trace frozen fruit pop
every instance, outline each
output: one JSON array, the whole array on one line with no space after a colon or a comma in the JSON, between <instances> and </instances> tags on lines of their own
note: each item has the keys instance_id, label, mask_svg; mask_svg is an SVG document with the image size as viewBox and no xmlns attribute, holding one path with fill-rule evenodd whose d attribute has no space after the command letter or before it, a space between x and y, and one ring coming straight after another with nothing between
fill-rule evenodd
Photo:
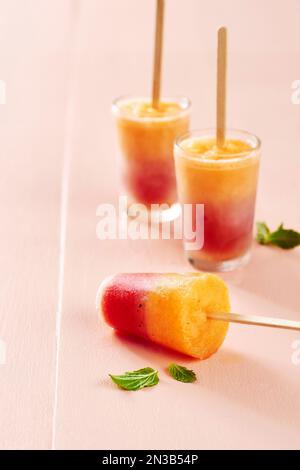
<instances>
[{"instance_id":1,"label":"frozen fruit pop","mask_svg":"<svg viewBox=\"0 0 300 470\"><path fill-rule=\"evenodd\" d=\"M138 336L173 349L199 359L206 359L218 350L225 338L228 328L228 322L208 319L206 315L216 312L222 312L225 316L230 310L229 293L224 281L214 274L188 273L186 274L118 274L104 280L99 289L98 298L98 306L108 324L116 330Z\"/></svg>"}]
</instances>

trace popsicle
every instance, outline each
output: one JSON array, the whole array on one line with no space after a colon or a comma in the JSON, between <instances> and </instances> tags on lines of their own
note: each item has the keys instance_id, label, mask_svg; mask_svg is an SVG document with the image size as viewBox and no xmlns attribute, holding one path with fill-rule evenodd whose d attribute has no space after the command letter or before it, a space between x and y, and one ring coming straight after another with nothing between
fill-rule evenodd
<instances>
[{"instance_id":1,"label":"popsicle","mask_svg":"<svg viewBox=\"0 0 300 470\"><path fill-rule=\"evenodd\" d=\"M193 267L202 271L229 271L246 264L250 257L251 248L253 237L253 227L261 147L260 139L250 133L235 129L229 129L226 124L227 94L227 27L221 27L218 31L217 65L216 124L215 129L205 129L189 132L185 135L178 137L175 144L175 163L179 203L192 206L192 213L186 222L196 228L196 216L197 204L202 204L204 208L204 224L198 224L198 231L204 234L204 243L201 249L195 250L186 249L186 255ZM185 247L190 245L187 240Z\"/></svg>"},{"instance_id":2,"label":"popsicle","mask_svg":"<svg viewBox=\"0 0 300 470\"><path fill-rule=\"evenodd\" d=\"M155 109L148 98L136 97L121 97L114 102L112 110L116 120L120 151L120 163L123 181L126 191L132 202L142 203L148 207L152 204L172 204L177 200L176 183L173 156L173 144L177 136L188 131L189 123L190 104L188 98L173 98L162 100Z\"/></svg>"},{"instance_id":3,"label":"popsicle","mask_svg":"<svg viewBox=\"0 0 300 470\"><path fill-rule=\"evenodd\" d=\"M119 145L119 160L122 177L123 189L128 196L129 204L136 203L145 206L145 210L157 211L159 216L168 213L167 204L171 208L177 204L177 192L174 162L173 146L177 136L187 132L189 128L190 102L186 97L164 97L161 92L162 86L163 41L165 0L156 0L156 12L152 92L148 97L134 96L124 96L115 100L112 107L112 111L115 119ZM169 216L176 218L179 210L170 211ZM152 205L166 206L155 209Z\"/></svg>"},{"instance_id":4,"label":"popsicle","mask_svg":"<svg viewBox=\"0 0 300 470\"><path fill-rule=\"evenodd\" d=\"M186 274L118 274L104 280L98 291L98 307L106 322L116 330L146 339L196 358L205 359L209 357L219 349L225 339L228 328L228 322L208 319L207 315L214 312L222 312L225 316L230 310L229 292L224 281L216 275L200 273L188 273Z\"/></svg>"}]
</instances>

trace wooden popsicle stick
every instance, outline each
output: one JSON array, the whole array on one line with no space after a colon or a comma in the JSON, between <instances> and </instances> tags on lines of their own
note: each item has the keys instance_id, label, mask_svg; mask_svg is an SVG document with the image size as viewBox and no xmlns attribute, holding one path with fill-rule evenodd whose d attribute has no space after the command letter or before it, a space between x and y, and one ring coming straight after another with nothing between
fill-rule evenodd
<instances>
[{"instance_id":1,"label":"wooden popsicle stick","mask_svg":"<svg viewBox=\"0 0 300 470\"><path fill-rule=\"evenodd\" d=\"M206 315L208 319L223 321L248 325L269 327L300 331L300 322L291 320L268 317L238 314L234 313L227 314L225 313L211 313Z\"/></svg>"},{"instance_id":2,"label":"wooden popsicle stick","mask_svg":"<svg viewBox=\"0 0 300 470\"><path fill-rule=\"evenodd\" d=\"M157 0L156 15L156 23L155 42L154 61L153 76L152 99L152 108L158 108L160 100L161 80L162 58L163 40L164 18L164 0Z\"/></svg>"},{"instance_id":3,"label":"wooden popsicle stick","mask_svg":"<svg viewBox=\"0 0 300 470\"><path fill-rule=\"evenodd\" d=\"M218 31L218 39L217 62L217 133L216 137L217 141L217 148L223 148L226 138L226 105L227 73L227 31L226 27L221 27Z\"/></svg>"}]
</instances>

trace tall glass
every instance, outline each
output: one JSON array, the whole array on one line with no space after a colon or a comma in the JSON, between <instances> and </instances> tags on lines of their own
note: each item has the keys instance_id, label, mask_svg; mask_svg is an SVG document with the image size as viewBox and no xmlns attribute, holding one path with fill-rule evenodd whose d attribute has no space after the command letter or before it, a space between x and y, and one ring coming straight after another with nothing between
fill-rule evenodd
<instances>
[{"instance_id":1,"label":"tall glass","mask_svg":"<svg viewBox=\"0 0 300 470\"><path fill-rule=\"evenodd\" d=\"M114 101L112 111L116 120L121 158L122 179L130 202L142 203L149 209L152 204L167 204L171 207L177 200L176 182L174 164L174 142L179 135L188 131L189 127L190 103L188 99L183 97L163 99L158 110L152 107L149 98L135 97L121 97Z\"/></svg>"},{"instance_id":2,"label":"tall glass","mask_svg":"<svg viewBox=\"0 0 300 470\"><path fill-rule=\"evenodd\" d=\"M190 217L195 217L195 204L204 204L204 245L199 251L186 251L189 260L196 269L211 271L226 271L234 269L248 261L253 237L253 229L261 144L257 137L244 131L234 130L228 130L226 143L221 152L216 146L215 137L216 133L214 129L208 129L188 133L178 138L175 145L175 162L179 199L182 204L193 204L193 210ZM194 225L194 219L189 222Z\"/></svg>"}]
</instances>

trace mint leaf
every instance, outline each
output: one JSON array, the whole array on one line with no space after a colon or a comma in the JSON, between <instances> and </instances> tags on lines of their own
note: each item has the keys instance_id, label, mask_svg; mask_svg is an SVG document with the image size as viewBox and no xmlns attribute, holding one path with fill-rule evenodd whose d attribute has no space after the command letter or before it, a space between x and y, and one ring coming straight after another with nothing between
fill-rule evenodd
<instances>
[{"instance_id":1,"label":"mint leaf","mask_svg":"<svg viewBox=\"0 0 300 470\"><path fill-rule=\"evenodd\" d=\"M263 222L258 222L257 225L257 234L256 239L258 242L259 243L263 245L270 243L269 240L270 231L266 224Z\"/></svg>"},{"instance_id":2,"label":"mint leaf","mask_svg":"<svg viewBox=\"0 0 300 470\"><path fill-rule=\"evenodd\" d=\"M183 366L178 365L178 364L173 363L168 366L168 370L173 378L178 381L186 383L191 383L196 381L196 375L193 370L190 370Z\"/></svg>"},{"instance_id":3,"label":"mint leaf","mask_svg":"<svg viewBox=\"0 0 300 470\"><path fill-rule=\"evenodd\" d=\"M159 381L158 372L153 369L148 367L142 369L130 372L126 372L122 375L113 375L109 374L114 383L115 383L122 389L134 391L139 390L145 387L150 387L156 385Z\"/></svg>"},{"instance_id":4,"label":"mint leaf","mask_svg":"<svg viewBox=\"0 0 300 470\"><path fill-rule=\"evenodd\" d=\"M296 231L289 229L284 229L283 225L280 225L277 230L270 234L269 239L271 244L278 246L284 249L291 249L296 247L300 245L300 233Z\"/></svg>"},{"instance_id":5,"label":"mint leaf","mask_svg":"<svg viewBox=\"0 0 300 470\"><path fill-rule=\"evenodd\" d=\"M300 245L300 233L296 231L289 229L285 229L282 223L275 232L271 232L266 224L262 222L257 222L257 232L256 239L260 244L264 245L268 245L268 244L272 245L277 246L283 249L291 249L296 247Z\"/></svg>"}]
</instances>

